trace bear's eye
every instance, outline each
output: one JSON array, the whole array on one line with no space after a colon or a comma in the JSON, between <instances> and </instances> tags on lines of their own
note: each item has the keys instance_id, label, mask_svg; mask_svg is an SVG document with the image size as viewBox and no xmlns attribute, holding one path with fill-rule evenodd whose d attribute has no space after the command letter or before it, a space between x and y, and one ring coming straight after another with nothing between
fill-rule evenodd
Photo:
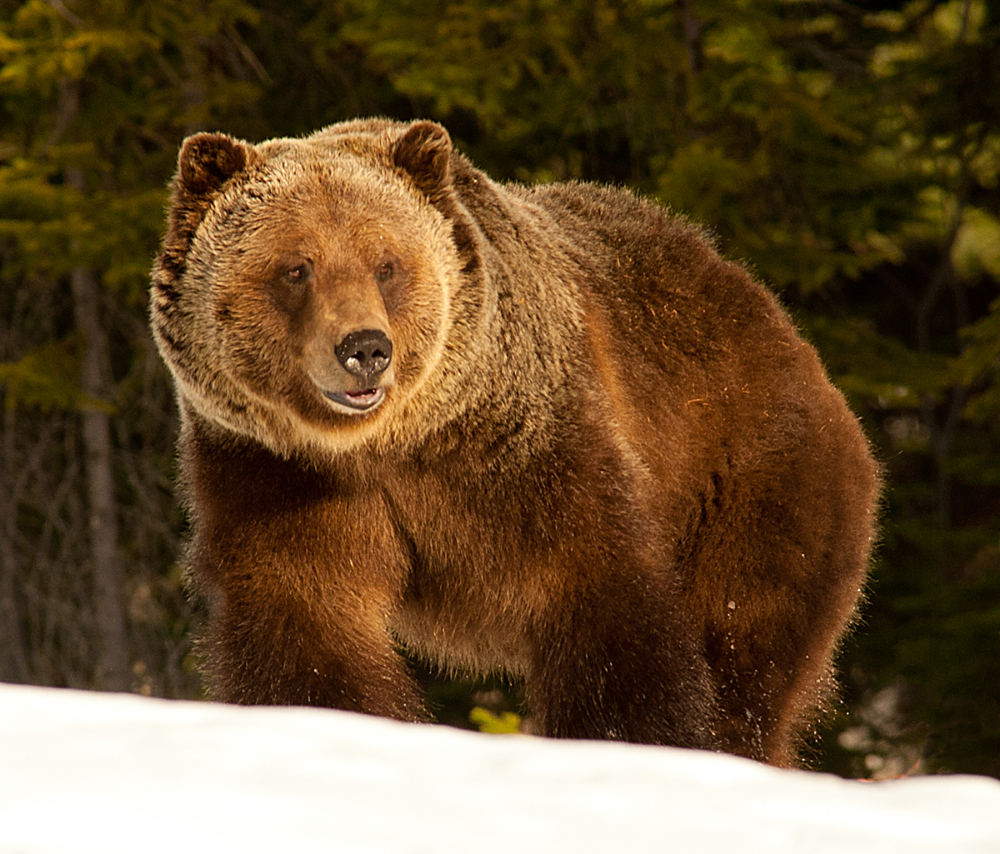
<instances>
[{"instance_id":1,"label":"bear's eye","mask_svg":"<svg viewBox=\"0 0 1000 854\"><path fill-rule=\"evenodd\" d=\"M390 261L384 261L376 268L375 275L376 282L384 283L392 279L395 271L393 263Z\"/></svg>"},{"instance_id":2,"label":"bear's eye","mask_svg":"<svg viewBox=\"0 0 1000 854\"><path fill-rule=\"evenodd\" d=\"M285 276L289 282L297 284L303 283L309 278L311 271L311 266L307 261L291 268L286 271Z\"/></svg>"}]
</instances>

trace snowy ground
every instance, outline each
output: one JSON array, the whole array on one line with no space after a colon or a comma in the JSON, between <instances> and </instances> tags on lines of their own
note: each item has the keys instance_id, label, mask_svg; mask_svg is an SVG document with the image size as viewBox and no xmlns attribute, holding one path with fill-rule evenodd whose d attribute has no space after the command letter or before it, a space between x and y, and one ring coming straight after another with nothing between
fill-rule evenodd
<instances>
[{"instance_id":1,"label":"snowy ground","mask_svg":"<svg viewBox=\"0 0 1000 854\"><path fill-rule=\"evenodd\" d=\"M804 772L779 771L747 761L709 753L608 744L559 742L520 736L486 736L438 727L406 725L344 713L302 709L246 708L0 685L0 853L49 852L56 854L135 852L393 852L545 852L549 854L663 852L807 852L929 852L998 854L1000 850L1000 781L973 777L926 777L870 785Z\"/></svg>"}]
</instances>

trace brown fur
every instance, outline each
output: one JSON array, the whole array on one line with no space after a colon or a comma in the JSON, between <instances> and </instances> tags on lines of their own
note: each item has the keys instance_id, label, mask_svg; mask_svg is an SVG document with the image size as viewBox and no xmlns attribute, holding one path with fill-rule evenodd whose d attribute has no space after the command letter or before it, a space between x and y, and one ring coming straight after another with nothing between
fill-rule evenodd
<instances>
[{"instance_id":1,"label":"brown fur","mask_svg":"<svg viewBox=\"0 0 1000 854\"><path fill-rule=\"evenodd\" d=\"M234 702L325 705L418 721L425 713L396 646L397 642L449 670L503 671L524 679L532 716L542 733L720 749L778 764L793 764L798 740L832 688L831 659L860 597L872 542L878 476L857 423L775 300L740 267L721 260L701 231L624 191L571 183L532 188L496 185L454 151L442 127L371 120L333 126L305 139L249 145L218 134L191 137L181 152L164 245L153 276L151 325L179 390L183 476L194 531L188 559L191 578L210 606L204 648L210 689L218 699ZM356 330L375 330L392 344L391 363L383 374L353 375L335 349ZM361 412L349 401L381 401Z\"/></svg>"}]
</instances>

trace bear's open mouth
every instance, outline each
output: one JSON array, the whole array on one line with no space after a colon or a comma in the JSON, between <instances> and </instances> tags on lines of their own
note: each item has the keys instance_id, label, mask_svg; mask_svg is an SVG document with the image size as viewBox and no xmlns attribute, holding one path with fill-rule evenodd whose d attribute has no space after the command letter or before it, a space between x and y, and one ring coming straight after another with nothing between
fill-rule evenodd
<instances>
[{"instance_id":1,"label":"bear's open mouth","mask_svg":"<svg viewBox=\"0 0 1000 854\"><path fill-rule=\"evenodd\" d=\"M329 399L337 403L359 412L367 411L378 405L383 400L385 393L384 388L373 388L357 391L347 391L339 392L323 391L324 395Z\"/></svg>"}]
</instances>

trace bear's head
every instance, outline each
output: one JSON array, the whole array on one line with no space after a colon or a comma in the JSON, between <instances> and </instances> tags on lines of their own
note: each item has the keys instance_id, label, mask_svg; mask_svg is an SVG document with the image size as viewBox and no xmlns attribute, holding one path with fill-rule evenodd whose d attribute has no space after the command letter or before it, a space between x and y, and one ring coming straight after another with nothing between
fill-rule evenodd
<instances>
[{"instance_id":1,"label":"bear's head","mask_svg":"<svg viewBox=\"0 0 1000 854\"><path fill-rule=\"evenodd\" d=\"M199 416L226 430L256 440L285 457L309 449L336 454L364 443L414 438L414 422L434 430L432 412L447 413L448 384L462 371L440 369L454 327L472 328L469 279L476 276L474 227L464 214L452 188L454 153L446 130L428 121L407 125L375 120L338 125L301 140L275 140L254 146L221 134L197 134L184 142L173 184L167 234L153 271L151 324L160 352L174 376L184 414Z\"/></svg>"}]
</instances>

